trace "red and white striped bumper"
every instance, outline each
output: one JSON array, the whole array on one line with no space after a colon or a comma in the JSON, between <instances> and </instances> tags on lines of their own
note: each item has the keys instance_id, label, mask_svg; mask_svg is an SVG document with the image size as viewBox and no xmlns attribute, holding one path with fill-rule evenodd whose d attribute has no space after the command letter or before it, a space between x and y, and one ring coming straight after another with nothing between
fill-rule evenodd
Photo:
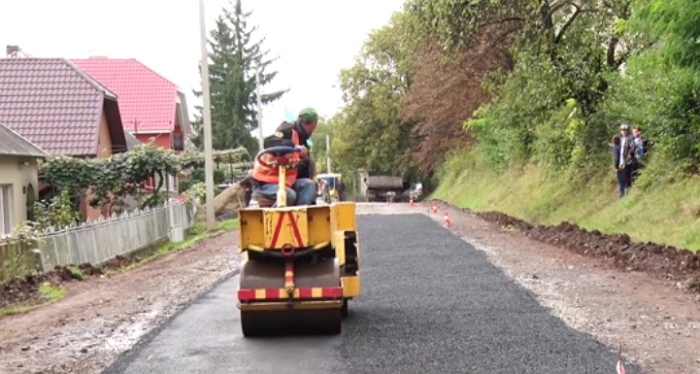
<instances>
[{"instance_id":1,"label":"red and white striped bumper","mask_svg":"<svg viewBox=\"0 0 700 374\"><path fill-rule=\"evenodd\" d=\"M238 292L238 298L240 302L263 302L293 300L305 301L320 300L339 300L343 299L343 287L315 287L313 288L294 288L292 295L286 288L258 289L240 289Z\"/></svg>"}]
</instances>

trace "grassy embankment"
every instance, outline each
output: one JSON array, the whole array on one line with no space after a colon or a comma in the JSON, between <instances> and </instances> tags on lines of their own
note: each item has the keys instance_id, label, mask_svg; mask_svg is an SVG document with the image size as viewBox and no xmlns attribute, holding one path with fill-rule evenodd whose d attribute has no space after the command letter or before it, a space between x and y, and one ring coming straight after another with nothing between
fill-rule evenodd
<instances>
[{"instance_id":1,"label":"grassy embankment","mask_svg":"<svg viewBox=\"0 0 700 374\"><path fill-rule=\"evenodd\" d=\"M439 187L431 196L475 211L498 211L534 224L555 225L563 221L574 223L588 230L596 229L606 234L625 233L634 241L658 243L696 251L700 250L700 177L674 182L656 182L643 189L634 189L623 199L618 198L616 178L613 170L591 177L584 183L567 182L564 178L554 177L533 166L518 170L499 172L491 168L478 149L453 155L443 166Z\"/></svg>"}]
</instances>

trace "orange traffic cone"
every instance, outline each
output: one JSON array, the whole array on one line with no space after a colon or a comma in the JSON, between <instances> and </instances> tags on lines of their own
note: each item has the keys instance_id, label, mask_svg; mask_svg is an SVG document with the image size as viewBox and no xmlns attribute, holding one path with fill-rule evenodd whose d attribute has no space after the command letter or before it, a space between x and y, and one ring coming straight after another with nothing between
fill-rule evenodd
<instances>
[{"instance_id":1,"label":"orange traffic cone","mask_svg":"<svg viewBox=\"0 0 700 374\"><path fill-rule=\"evenodd\" d=\"M451 221L449 217L447 210L444 215L444 220L443 220L445 227L450 227L451 225Z\"/></svg>"},{"instance_id":2,"label":"orange traffic cone","mask_svg":"<svg viewBox=\"0 0 700 374\"><path fill-rule=\"evenodd\" d=\"M617 374L626 374L626 371L622 362L623 361L618 361L616 370L617 372Z\"/></svg>"},{"instance_id":3,"label":"orange traffic cone","mask_svg":"<svg viewBox=\"0 0 700 374\"><path fill-rule=\"evenodd\" d=\"M617 374L626 374L626 371L624 367L623 362L621 351L621 343L620 343L618 355L618 361L616 367Z\"/></svg>"},{"instance_id":4,"label":"orange traffic cone","mask_svg":"<svg viewBox=\"0 0 700 374\"><path fill-rule=\"evenodd\" d=\"M436 204L433 204L432 209L432 213L436 214L438 213Z\"/></svg>"}]
</instances>

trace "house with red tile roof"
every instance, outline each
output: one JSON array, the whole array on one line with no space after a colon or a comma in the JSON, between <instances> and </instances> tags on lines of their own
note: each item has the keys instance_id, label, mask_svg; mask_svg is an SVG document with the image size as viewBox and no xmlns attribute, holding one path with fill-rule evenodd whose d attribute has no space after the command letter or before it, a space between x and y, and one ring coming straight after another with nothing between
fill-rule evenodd
<instances>
[{"instance_id":1,"label":"house with red tile roof","mask_svg":"<svg viewBox=\"0 0 700 374\"><path fill-rule=\"evenodd\" d=\"M107 87L118 95L123 128L143 143L147 143L153 140L155 145L178 152L184 151L186 140L192 131L188 113L185 93L172 82L137 60L133 59L112 59L104 57L94 57L87 59L73 59L72 62L90 76ZM177 180L171 177L169 184L177 192ZM150 177L146 185L151 188L155 183Z\"/></svg>"},{"instance_id":2,"label":"house with red tile roof","mask_svg":"<svg viewBox=\"0 0 700 374\"><path fill-rule=\"evenodd\" d=\"M121 115L124 128L142 142L146 143L153 139L156 145L178 152L184 150L185 140L191 133L191 126L187 111L187 105L185 93L175 84L135 59L113 59L101 57L95 57L87 59L75 59L71 61L90 76L114 92L118 95Z\"/></svg>"},{"instance_id":3,"label":"house with red tile roof","mask_svg":"<svg viewBox=\"0 0 700 374\"><path fill-rule=\"evenodd\" d=\"M0 122L48 153L55 155L61 154L74 157L89 158L106 158L113 154L127 151L127 144L116 94L112 91L85 73L69 61L61 58L0 58ZM80 209L84 217L97 218L102 213L98 210L90 207L85 198L81 203Z\"/></svg>"}]
</instances>

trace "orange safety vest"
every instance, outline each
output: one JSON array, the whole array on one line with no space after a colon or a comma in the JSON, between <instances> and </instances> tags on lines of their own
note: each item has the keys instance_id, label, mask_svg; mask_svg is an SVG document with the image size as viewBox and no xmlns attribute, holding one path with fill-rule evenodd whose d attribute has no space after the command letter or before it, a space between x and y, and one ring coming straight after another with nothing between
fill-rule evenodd
<instances>
[{"instance_id":1,"label":"orange safety vest","mask_svg":"<svg viewBox=\"0 0 700 374\"><path fill-rule=\"evenodd\" d=\"M270 164L274 156L270 154L265 154L259 158L261 159L255 161L253 171L251 177L262 182L276 184L280 181L278 177L279 173L278 168L270 165ZM297 179L298 171L296 167L288 167L286 170L286 176L285 181L286 186L291 188ZM297 165L300 158L300 153L291 153L285 155L287 158L292 160L293 165ZM297 130L292 129L292 141L295 145L299 145L300 141Z\"/></svg>"}]
</instances>

